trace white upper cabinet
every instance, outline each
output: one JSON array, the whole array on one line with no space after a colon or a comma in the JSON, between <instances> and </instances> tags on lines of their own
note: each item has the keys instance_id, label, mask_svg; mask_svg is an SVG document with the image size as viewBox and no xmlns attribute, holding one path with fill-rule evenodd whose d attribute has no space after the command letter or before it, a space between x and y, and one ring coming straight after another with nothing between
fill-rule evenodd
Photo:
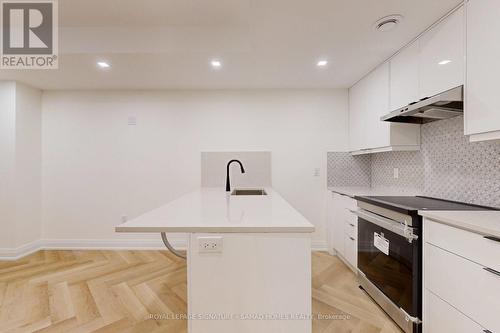
<instances>
[{"instance_id":1,"label":"white upper cabinet","mask_svg":"<svg viewBox=\"0 0 500 333\"><path fill-rule=\"evenodd\" d=\"M420 143L420 133L418 125L410 124L400 124L381 121L379 118L389 112L389 63L387 62L378 67L352 87L349 91L349 119L350 141L350 150L358 153L362 150L367 153L372 152L394 150L417 150Z\"/></svg>"},{"instance_id":2,"label":"white upper cabinet","mask_svg":"<svg viewBox=\"0 0 500 333\"><path fill-rule=\"evenodd\" d=\"M420 51L419 58L419 98L429 97L450 89L464 84L465 66L465 25L464 8L461 7L453 13L431 29L418 39ZM487 27L483 21L483 28ZM488 29L494 28L489 25Z\"/></svg>"},{"instance_id":3,"label":"white upper cabinet","mask_svg":"<svg viewBox=\"0 0 500 333\"><path fill-rule=\"evenodd\" d=\"M465 107L465 134L470 135L470 141L479 141L495 139L500 139L500 104L498 82L500 75L500 6L498 0L470 0L466 3L467 17L467 71Z\"/></svg>"},{"instance_id":4,"label":"white upper cabinet","mask_svg":"<svg viewBox=\"0 0 500 333\"><path fill-rule=\"evenodd\" d=\"M419 100L419 44L418 40L402 50L390 60L390 112L407 105L411 102Z\"/></svg>"},{"instance_id":5,"label":"white upper cabinet","mask_svg":"<svg viewBox=\"0 0 500 333\"><path fill-rule=\"evenodd\" d=\"M418 39L403 49L390 60L390 112L426 97L429 97L464 84L465 66L464 62L465 50L465 25L464 8L461 7L425 33Z\"/></svg>"},{"instance_id":6,"label":"white upper cabinet","mask_svg":"<svg viewBox=\"0 0 500 333\"><path fill-rule=\"evenodd\" d=\"M366 90L365 94L366 106L364 113L363 121L367 125L363 134L364 134L363 148L374 148L388 146L390 145L389 136L389 131L390 123L379 120L381 119L379 118L389 112L389 64L386 62L374 70L365 78L366 82Z\"/></svg>"},{"instance_id":7,"label":"white upper cabinet","mask_svg":"<svg viewBox=\"0 0 500 333\"><path fill-rule=\"evenodd\" d=\"M351 151L363 149L363 145L364 135L363 137L365 123L363 121L363 115L365 108L365 100L364 96L366 83L362 80L349 89L349 146Z\"/></svg>"},{"instance_id":8,"label":"white upper cabinet","mask_svg":"<svg viewBox=\"0 0 500 333\"><path fill-rule=\"evenodd\" d=\"M430 97L440 93L464 84L465 70L465 10L462 6L431 28L411 44L403 49L388 62L382 64L350 89L350 108L349 112L350 144L350 150L356 153L363 152L373 152L393 150L417 150L420 143L420 136L419 125L384 122L379 119L383 115L426 97ZM498 31L500 24L496 23ZM500 117L497 113L497 123ZM500 47L496 46L499 53Z\"/></svg>"},{"instance_id":9,"label":"white upper cabinet","mask_svg":"<svg viewBox=\"0 0 500 333\"><path fill-rule=\"evenodd\" d=\"M349 91L349 108L350 150L353 151L385 146L388 145L388 124L379 120L380 116L388 112L389 88L389 74L388 65L384 64L376 69L352 87Z\"/></svg>"}]
</instances>

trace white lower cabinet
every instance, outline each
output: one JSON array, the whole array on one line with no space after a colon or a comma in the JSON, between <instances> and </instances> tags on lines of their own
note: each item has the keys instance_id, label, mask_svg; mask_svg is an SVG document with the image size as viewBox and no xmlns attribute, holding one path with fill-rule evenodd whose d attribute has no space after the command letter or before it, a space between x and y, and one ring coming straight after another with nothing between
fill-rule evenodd
<instances>
[{"instance_id":1,"label":"white lower cabinet","mask_svg":"<svg viewBox=\"0 0 500 333\"><path fill-rule=\"evenodd\" d=\"M428 290L425 293L426 305L426 309L424 327L426 333L483 333L486 331L479 325Z\"/></svg>"},{"instance_id":2,"label":"white lower cabinet","mask_svg":"<svg viewBox=\"0 0 500 333\"><path fill-rule=\"evenodd\" d=\"M342 259L349 264L355 273L357 269L357 217L352 211L356 209L357 205L356 200L348 196L335 193L333 193L330 205L329 221L330 247Z\"/></svg>"},{"instance_id":3,"label":"white lower cabinet","mask_svg":"<svg viewBox=\"0 0 500 333\"><path fill-rule=\"evenodd\" d=\"M480 235L426 219L424 225L424 320L425 333L450 332L500 332L500 274L497 270L500 259L500 244L487 240ZM452 329L458 322L463 323L460 329ZM440 308L444 309L443 313L435 311ZM496 261L492 261L493 255L497 255ZM457 322L452 322L453 317Z\"/></svg>"},{"instance_id":4,"label":"white lower cabinet","mask_svg":"<svg viewBox=\"0 0 500 333\"><path fill-rule=\"evenodd\" d=\"M500 323L498 316L500 309L500 277L485 270L485 267L429 244L426 254L427 268L427 288L429 291L439 295L442 299L458 308L466 315L476 320L493 331L500 332Z\"/></svg>"},{"instance_id":5,"label":"white lower cabinet","mask_svg":"<svg viewBox=\"0 0 500 333\"><path fill-rule=\"evenodd\" d=\"M342 255L344 254L344 246L343 225L338 221L342 220L342 204L341 195L336 193L331 193L331 198L329 210L329 241L329 245L330 253L334 254L338 253Z\"/></svg>"},{"instance_id":6,"label":"white lower cabinet","mask_svg":"<svg viewBox=\"0 0 500 333\"><path fill-rule=\"evenodd\" d=\"M355 238L345 233L344 238L344 256L347 261L353 268L357 268L357 238Z\"/></svg>"},{"instance_id":7,"label":"white lower cabinet","mask_svg":"<svg viewBox=\"0 0 500 333\"><path fill-rule=\"evenodd\" d=\"M500 243L484 238L482 235L435 222L431 221L425 225L425 241L428 243L443 249L474 262L478 263L486 267L490 267L500 272Z\"/></svg>"}]
</instances>

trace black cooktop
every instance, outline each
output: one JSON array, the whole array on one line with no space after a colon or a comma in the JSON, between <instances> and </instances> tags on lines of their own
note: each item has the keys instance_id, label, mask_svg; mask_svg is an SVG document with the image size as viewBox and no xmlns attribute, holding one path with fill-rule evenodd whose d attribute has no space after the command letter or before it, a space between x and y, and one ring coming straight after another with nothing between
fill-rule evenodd
<instances>
[{"instance_id":1,"label":"black cooktop","mask_svg":"<svg viewBox=\"0 0 500 333\"><path fill-rule=\"evenodd\" d=\"M390 209L402 210L410 212L421 210L445 210L449 211L486 210L498 210L498 209L490 207L474 205L434 198L421 196L355 196L356 200L362 201L384 207Z\"/></svg>"}]
</instances>

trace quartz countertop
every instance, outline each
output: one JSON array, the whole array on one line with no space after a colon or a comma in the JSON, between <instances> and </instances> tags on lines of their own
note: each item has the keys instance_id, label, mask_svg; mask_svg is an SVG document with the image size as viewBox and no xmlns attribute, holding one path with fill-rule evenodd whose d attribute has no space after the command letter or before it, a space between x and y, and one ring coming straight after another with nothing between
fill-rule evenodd
<instances>
[{"instance_id":1,"label":"quartz countertop","mask_svg":"<svg viewBox=\"0 0 500 333\"><path fill-rule=\"evenodd\" d=\"M484 235L492 236L500 238L500 211L419 211L419 215L429 218L435 221L466 230Z\"/></svg>"},{"instance_id":2,"label":"quartz countertop","mask_svg":"<svg viewBox=\"0 0 500 333\"><path fill-rule=\"evenodd\" d=\"M415 189L405 188L378 187L348 186L346 187L328 187L328 190L339 194L346 195L351 197L358 196L407 196L420 195L420 191Z\"/></svg>"},{"instance_id":3,"label":"quartz countertop","mask_svg":"<svg viewBox=\"0 0 500 333\"><path fill-rule=\"evenodd\" d=\"M314 226L277 193L271 188L264 188L268 195L260 196L255 195L243 196L230 195L222 188L200 188L151 211L117 226L115 230L119 232L180 232L185 233L196 232L219 233L310 233L314 232Z\"/></svg>"}]
</instances>

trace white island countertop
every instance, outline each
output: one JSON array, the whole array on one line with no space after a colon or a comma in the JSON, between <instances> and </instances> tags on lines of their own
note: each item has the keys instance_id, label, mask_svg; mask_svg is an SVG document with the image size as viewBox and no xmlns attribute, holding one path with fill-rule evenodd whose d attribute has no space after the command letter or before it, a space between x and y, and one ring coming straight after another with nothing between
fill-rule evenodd
<instances>
[{"instance_id":1,"label":"white island countertop","mask_svg":"<svg viewBox=\"0 0 500 333\"><path fill-rule=\"evenodd\" d=\"M222 188L200 188L151 211L117 226L115 230L119 232L144 232L219 233L310 233L314 232L314 226L309 222L274 190L270 188L265 188L267 195L260 196L256 195L240 196L230 195Z\"/></svg>"},{"instance_id":2,"label":"white island countertop","mask_svg":"<svg viewBox=\"0 0 500 333\"><path fill-rule=\"evenodd\" d=\"M419 215L426 217L438 222L484 235L492 236L500 238L500 211L427 211L423 210L419 211Z\"/></svg>"}]
</instances>

